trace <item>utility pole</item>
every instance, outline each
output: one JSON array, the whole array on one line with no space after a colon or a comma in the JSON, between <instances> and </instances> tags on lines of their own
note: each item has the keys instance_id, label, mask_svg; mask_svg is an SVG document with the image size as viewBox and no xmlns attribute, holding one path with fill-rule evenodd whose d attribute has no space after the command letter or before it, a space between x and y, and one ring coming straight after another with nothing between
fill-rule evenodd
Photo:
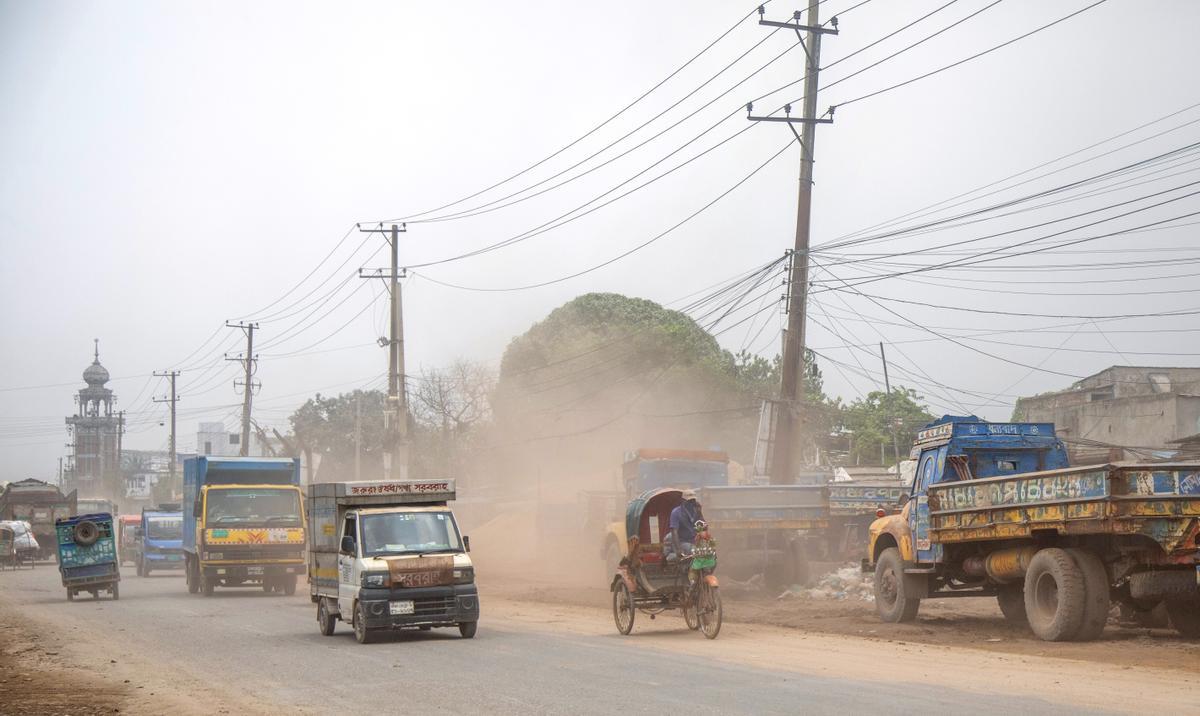
<instances>
[{"instance_id":1,"label":"utility pole","mask_svg":"<svg viewBox=\"0 0 1200 716\"><path fill-rule=\"evenodd\" d=\"M886 358L883 341L879 343L882 360L885 384L887 406L886 415L891 433L895 460L898 464L900 460L898 449L898 443L894 418L891 411L892 401L890 383Z\"/></svg>"},{"instance_id":2,"label":"utility pole","mask_svg":"<svg viewBox=\"0 0 1200 716\"><path fill-rule=\"evenodd\" d=\"M361 481L361 392L355 394L355 452L354 473L356 481Z\"/></svg>"},{"instance_id":3,"label":"utility pole","mask_svg":"<svg viewBox=\"0 0 1200 716\"><path fill-rule=\"evenodd\" d=\"M179 399L176 390L176 379L180 372L172 370L164 372L154 372L153 375L157 377L165 377L169 379L170 397L161 399L153 398L154 403L168 403L170 407L169 467L169 474L172 494L175 488L177 453L176 414L176 405Z\"/></svg>"},{"instance_id":4,"label":"utility pole","mask_svg":"<svg viewBox=\"0 0 1200 716\"><path fill-rule=\"evenodd\" d=\"M826 34L838 35L836 16L831 20L832 28L825 28L819 24L819 0L809 0L805 25L800 23L803 12L795 11L791 22L765 21L765 7L759 6L760 25L794 30L805 51L806 62L802 116L791 117L791 105L785 105L785 117L753 116L753 104L747 104L748 120L786 123L802 147L795 235L788 277L789 289L787 304L788 323L782 360L781 403L778 419L773 462L770 473L771 484L792 484L799 466L800 408L805 393L804 366L807 291L808 285L810 231L815 131L817 124L832 123L832 116L825 118L816 116L821 37ZM795 124L801 124L801 133L796 131Z\"/></svg>"},{"instance_id":5,"label":"utility pole","mask_svg":"<svg viewBox=\"0 0 1200 716\"><path fill-rule=\"evenodd\" d=\"M392 224L389 229L378 228L374 229L358 228L363 232L390 235L391 263L390 271L383 269L359 270L360 278L380 278L386 280L391 300L391 337L379 339L379 344L389 346L388 369L388 408L385 412L386 443L390 448L390 477L406 480L408 471L408 412L405 382L403 312L400 279L406 277L406 271L399 266L398 245L399 233L406 232L406 224Z\"/></svg>"},{"instance_id":6,"label":"utility pole","mask_svg":"<svg viewBox=\"0 0 1200 716\"><path fill-rule=\"evenodd\" d=\"M239 456L245 457L249 455L249 447L251 423L252 397L256 384L253 378L257 357L253 352L254 331L259 327L257 323L240 323L234 324L226 321L226 327L243 329L247 337L247 348L243 357L233 358L226 356L226 360L237 361L244 364L243 394L242 425L239 449ZM235 380L235 387L240 383Z\"/></svg>"}]
</instances>

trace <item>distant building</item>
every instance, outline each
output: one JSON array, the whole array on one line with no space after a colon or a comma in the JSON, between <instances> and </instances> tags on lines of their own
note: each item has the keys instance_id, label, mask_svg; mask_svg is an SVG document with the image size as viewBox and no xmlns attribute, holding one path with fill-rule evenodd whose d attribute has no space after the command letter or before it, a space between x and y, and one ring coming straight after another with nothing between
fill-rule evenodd
<instances>
[{"instance_id":1,"label":"distant building","mask_svg":"<svg viewBox=\"0 0 1200 716\"><path fill-rule=\"evenodd\" d=\"M1179 439L1200 434L1200 368L1114 366L1079 381L1065 390L1018 399L1014 413L1014 420L1055 423L1058 435L1066 442L1074 462L1144 457L1179 450Z\"/></svg>"},{"instance_id":2,"label":"distant building","mask_svg":"<svg viewBox=\"0 0 1200 716\"><path fill-rule=\"evenodd\" d=\"M222 422L201 422L198 426L196 445L198 455L215 456L239 456L241 447L241 431L230 432ZM257 435L251 432L248 455L258 457L274 455L279 446L272 444L265 448Z\"/></svg>"},{"instance_id":3,"label":"distant building","mask_svg":"<svg viewBox=\"0 0 1200 716\"><path fill-rule=\"evenodd\" d=\"M117 497L110 493L115 484L119 490L120 456L120 445L123 422L121 416L113 413L114 394L106 385L110 377L109 371L100 364L98 356L98 339L95 339L94 362L84 370L83 376L86 386L77 392L77 413L65 419L71 439L71 451L63 478L65 491L78 490L80 497Z\"/></svg>"}]
</instances>

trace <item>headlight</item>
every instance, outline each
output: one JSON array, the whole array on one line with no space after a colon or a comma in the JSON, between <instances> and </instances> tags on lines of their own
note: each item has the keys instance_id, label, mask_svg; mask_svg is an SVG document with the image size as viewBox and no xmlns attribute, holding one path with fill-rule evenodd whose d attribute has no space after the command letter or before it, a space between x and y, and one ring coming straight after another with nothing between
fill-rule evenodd
<instances>
[{"instance_id":1,"label":"headlight","mask_svg":"<svg viewBox=\"0 0 1200 716\"><path fill-rule=\"evenodd\" d=\"M362 586L370 588L378 588L390 586L390 576L388 572L368 572L362 574Z\"/></svg>"},{"instance_id":2,"label":"headlight","mask_svg":"<svg viewBox=\"0 0 1200 716\"><path fill-rule=\"evenodd\" d=\"M456 584L469 584L474 582L474 571L473 567L465 567L463 568L457 568L453 570L453 577Z\"/></svg>"}]
</instances>

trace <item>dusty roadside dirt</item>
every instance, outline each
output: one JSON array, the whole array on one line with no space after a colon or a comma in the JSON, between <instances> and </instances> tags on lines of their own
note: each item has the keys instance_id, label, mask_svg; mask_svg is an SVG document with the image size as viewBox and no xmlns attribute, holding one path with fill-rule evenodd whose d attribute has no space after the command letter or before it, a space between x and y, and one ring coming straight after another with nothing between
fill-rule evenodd
<instances>
[{"instance_id":1,"label":"dusty roadside dirt","mask_svg":"<svg viewBox=\"0 0 1200 716\"><path fill-rule=\"evenodd\" d=\"M1036 639L1028 631L1006 624L994 599L975 598L923 601L917 622L906 624L881 623L871 602L798 598L776 599L773 594L722 592L726 622L760 625L796 632L849 636L876 642L970 648L994 653L1084 661L1127 668L1132 666L1174 670L1200 676L1200 641L1183 640L1174 630L1121 628L1111 621L1100 640L1086 643L1049 643ZM611 610L611 595L604 587L573 587L546 581L534 584L507 576L494 575L487 583L488 590L505 599L542 604L562 604L595 608L607 612ZM612 627L610 615L605 626Z\"/></svg>"}]
</instances>

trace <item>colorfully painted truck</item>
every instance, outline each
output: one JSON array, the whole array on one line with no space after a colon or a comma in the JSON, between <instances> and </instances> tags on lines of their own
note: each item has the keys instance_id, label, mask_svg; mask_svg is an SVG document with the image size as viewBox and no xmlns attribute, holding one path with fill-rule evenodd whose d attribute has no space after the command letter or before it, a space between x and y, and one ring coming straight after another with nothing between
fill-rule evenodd
<instances>
[{"instance_id":1,"label":"colorfully painted truck","mask_svg":"<svg viewBox=\"0 0 1200 716\"><path fill-rule=\"evenodd\" d=\"M304 556L306 522L299 485L299 460L294 458L263 458L198 456L184 461L182 546L188 592L211 596L216 586L231 587L259 584L265 592L280 591L290 595L295 592L297 579L306 572Z\"/></svg>"},{"instance_id":2,"label":"colorfully painted truck","mask_svg":"<svg viewBox=\"0 0 1200 716\"><path fill-rule=\"evenodd\" d=\"M372 642L379 633L404 629L427 629L437 627L457 627L464 638L474 637L481 609L467 538L461 535L449 503L455 499L455 483L451 480L409 480L310 484L307 505L312 527L309 533L309 579L311 600L317 605L317 621L322 635L333 635L338 620L349 622L359 643Z\"/></svg>"},{"instance_id":3,"label":"colorfully painted truck","mask_svg":"<svg viewBox=\"0 0 1200 716\"><path fill-rule=\"evenodd\" d=\"M643 448L626 455L623 470L627 501L649 490L669 488L698 490L704 517L721 543L722 571L736 579L746 579L760 573L772 587L806 582L809 575L808 560L803 541L805 535L820 532L828 527L825 486L821 485L729 485L729 455L720 451ZM608 526L602 553L611 577L621 559L630 556L625 520L616 520Z\"/></svg>"},{"instance_id":4,"label":"colorfully painted truck","mask_svg":"<svg viewBox=\"0 0 1200 716\"><path fill-rule=\"evenodd\" d=\"M65 495L55 486L40 480L27 479L9 483L0 494L0 520L13 520L29 522L40 549L39 558L48 559L56 555L57 535L55 521L77 514L77 494L74 490Z\"/></svg>"},{"instance_id":5,"label":"colorfully painted truck","mask_svg":"<svg viewBox=\"0 0 1200 716\"><path fill-rule=\"evenodd\" d=\"M1122 463L1070 467L1064 446L1048 423L989 423L972 416L945 416L919 432L911 454L917 462L916 478L901 511L873 522L864 568L874 572L876 609L884 621L899 622L914 620L922 599L964 596L995 596L1006 619L1030 628L1042 640L1092 640L1103 632L1113 600L1145 612L1164 602L1173 627L1185 636L1200 639L1200 462Z\"/></svg>"},{"instance_id":6,"label":"colorfully painted truck","mask_svg":"<svg viewBox=\"0 0 1200 716\"><path fill-rule=\"evenodd\" d=\"M66 590L68 600L73 600L77 593L85 591L98 598L101 591L107 591L115 601L119 598L119 586L120 576L117 549L118 536L115 529L113 515L106 513L73 516L56 520L56 545L58 562L62 583Z\"/></svg>"},{"instance_id":7,"label":"colorfully painted truck","mask_svg":"<svg viewBox=\"0 0 1200 716\"><path fill-rule=\"evenodd\" d=\"M161 505L156 508L143 508L140 518L135 560L138 576L149 577L153 571L183 569L185 565L184 552L182 547L183 529L183 514L177 503L172 505Z\"/></svg>"}]
</instances>

